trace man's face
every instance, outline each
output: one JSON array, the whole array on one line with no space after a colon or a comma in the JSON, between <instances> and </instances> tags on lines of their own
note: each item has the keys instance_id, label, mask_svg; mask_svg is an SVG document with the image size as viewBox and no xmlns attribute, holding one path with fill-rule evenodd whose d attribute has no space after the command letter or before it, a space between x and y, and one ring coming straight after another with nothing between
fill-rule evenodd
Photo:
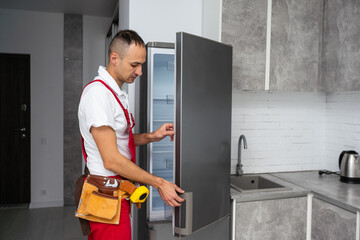
<instances>
[{"instance_id":1,"label":"man's face","mask_svg":"<svg viewBox=\"0 0 360 240\"><path fill-rule=\"evenodd\" d=\"M121 57L117 67L116 68L117 70L118 80L122 82L123 83L133 83L136 77L142 75L142 65L146 60L146 50L144 46L137 45L133 44L131 44L127 52L121 60Z\"/></svg>"}]
</instances>

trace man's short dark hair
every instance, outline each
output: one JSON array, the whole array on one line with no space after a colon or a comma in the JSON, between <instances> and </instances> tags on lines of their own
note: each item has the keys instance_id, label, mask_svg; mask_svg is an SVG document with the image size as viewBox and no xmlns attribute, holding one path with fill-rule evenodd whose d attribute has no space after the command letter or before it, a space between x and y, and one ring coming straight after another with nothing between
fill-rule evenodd
<instances>
[{"instance_id":1,"label":"man's short dark hair","mask_svg":"<svg viewBox=\"0 0 360 240\"><path fill-rule=\"evenodd\" d=\"M135 31L131 30L120 30L114 37L110 43L109 48L109 52L108 50L109 56L113 52L117 53L122 58L127 51L130 45L133 44L141 46L145 46L145 44L142 38Z\"/></svg>"}]
</instances>

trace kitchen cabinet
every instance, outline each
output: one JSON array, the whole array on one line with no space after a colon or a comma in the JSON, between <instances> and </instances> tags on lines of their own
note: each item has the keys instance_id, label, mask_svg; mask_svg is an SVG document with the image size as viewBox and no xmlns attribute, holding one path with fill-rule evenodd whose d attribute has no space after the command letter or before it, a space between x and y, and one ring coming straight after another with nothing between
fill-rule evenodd
<instances>
[{"instance_id":1,"label":"kitchen cabinet","mask_svg":"<svg viewBox=\"0 0 360 240\"><path fill-rule=\"evenodd\" d=\"M321 87L319 81L319 71L321 60L321 48L322 24L323 1L306 0L300 1L272 0L271 38L270 65L270 90L279 91L318 91Z\"/></svg>"},{"instance_id":2,"label":"kitchen cabinet","mask_svg":"<svg viewBox=\"0 0 360 240\"><path fill-rule=\"evenodd\" d=\"M360 60L359 56L360 52L360 44L359 40L360 30L360 16L359 11L360 5L360 1L354 1L326 0L324 8L324 30L323 47L322 82L323 80L326 92L345 91L360 91L360 82L359 78L360 74Z\"/></svg>"},{"instance_id":3,"label":"kitchen cabinet","mask_svg":"<svg viewBox=\"0 0 360 240\"><path fill-rule=\"evenodd\" d=\"M266 36L267 0L256 1L250 0L223 0L222 25L222 42L229 44L233 46L233 89L244 90L264 90L265 68Z\"/></svg>"},{"instance_id":4,"label":"kitchen cabinet","mask_svg":"<svg viewBox=\"0 0 360 240\"><path fill-rule=\"evenodd\" d=\"M312 232L311 239L314 240L330 239L343 240L355 240L356 230L356 214L353 213L326 202L319 199L314 198L312 205Z\"/></svg>"},{"instance_id":5,"label":"kitchen cabinet","mask_svg":"<svg viewBox=\"0 0 360 240\"><path fill-rule=\"evenodd\" d=\"M299 172L277 173L271 175L292 183L309 190L313 193L312 208L311 218L312 222L311 227L312 239L343 239L352 240L359 239L360 235L359 230L356 226L360 227L360 187L356 184L348 184L339 181L339 176L335 175L319 175L317 171L303 171Z\"/></svg>"},{"instance_id":6,"label":"kitchen cabinet","mask_svg":"<svg viewBox=\"0 0 360 240\"><path fill-rule=\"evenodd\" d=\"M297 239L297 240L306 239L307 199L306 197L298 197L296 198L290 198L270 200L246 202L240 202L236 203L236 209L235 224L236 228L235 233L235 240L260 239L276 239L280 240Z\"/></svg>"},{"instance_id":7,"label":"kitchen cabinet","mask_svg":"<svg viewBox=\"0 0 360 240\"><path fill-rule=\"evenodd\" d=\"M222 23L222 42L233 45L233 89L240 90L304 91L325 92L348 91L360 91L359 77L360 73L360 48L359 35L360 15L358 10L360 6L360 1L353 1L330 0L326 1L316 0L293 1L279 0L262 0L258 1L246 0L223 0ZM270 58L268 72L269 77L265 80L266 58ZM267 5L269 1L272 5L271 10L271 17L268 18ZM266 41L270 43L270 51L266 51ZM267 30L271 31L271 37L267 40ZM267 24L271 19L271 28L267 29Z\"/></svg>"},{"instance_id":8,"label":"kitchen cabinet","mask_svg":"<svg viewBox=\"0 0 360 240\"><path fill-rule=\"evenodd\" d=\"M223 0L222 41L233 46L233 89L242 90L269 90L265 87L269 84L270 90L277 91L318 91L322 89L321 82L319 82L319 72L321 56L322 17L323 1L316 1L310 0L302 1L268 0L257 1L247 0L236 1L232 0ZM271 39L270 51L266 51L267 31L267 23L271 20ZM266 57L270 58L269 73L269 78L265 79ZM267 18L268 13L267 11L268 1L272 1L271 18Z\"/></svg>"}]
</instances>

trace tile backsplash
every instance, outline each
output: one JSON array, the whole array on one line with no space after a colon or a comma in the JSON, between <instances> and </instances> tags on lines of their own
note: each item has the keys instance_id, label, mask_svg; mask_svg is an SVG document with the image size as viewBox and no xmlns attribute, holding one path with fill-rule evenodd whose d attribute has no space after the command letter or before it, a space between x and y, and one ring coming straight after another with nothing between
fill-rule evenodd
<instances>
[{"instance_id":1,"label":"tile backsplash","mask_svg":"<svg viewBox=\"0 0 360 240\"><path fill-rule=\"evenodd\" d=\"M333 93L305 92L276 92L254 91L241 91L233 90L232 121L232 138L231 173L235 173L235 168L238 156L238 140L241 133L247 137L248 149L242 149L242 161L244 173L254 173L288 171L314 170L319 169L338 170L338 157L343 149L352 149L360 151L360 92Z\"/></svg>"},{"instance_id":2,"label":"tile backsplash","mask_svg":"<svg viewBox=\"0 0 360 240\"><path fill-rule=\"evenodd\" d=\"M326 128L326 159L327 167L333 169L338 170L338 157L343 150L354 150L360 153L360 92L345 92L343 93L335 93L327 94L326 111L327 115Z\"/></svg>"}]
</instances>

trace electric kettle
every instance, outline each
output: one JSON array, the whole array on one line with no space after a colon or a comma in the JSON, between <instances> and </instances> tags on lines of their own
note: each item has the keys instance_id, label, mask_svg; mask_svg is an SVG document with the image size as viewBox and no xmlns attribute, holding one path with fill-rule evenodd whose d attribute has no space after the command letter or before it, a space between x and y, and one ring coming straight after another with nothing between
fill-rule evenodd
<instances>
[{"instance_id":1,"label":"electric kettle","mask_svg":"<svg viewBox=\"0 0 360 240\"><path fill-rule=\"evenodd\" d=\"M360 159L359 154L355 151L344 151L340 154L339 159L340 176L340 180L341 182L350 183L355 183L360 184Z\"/></svg>"}]
</instances>

